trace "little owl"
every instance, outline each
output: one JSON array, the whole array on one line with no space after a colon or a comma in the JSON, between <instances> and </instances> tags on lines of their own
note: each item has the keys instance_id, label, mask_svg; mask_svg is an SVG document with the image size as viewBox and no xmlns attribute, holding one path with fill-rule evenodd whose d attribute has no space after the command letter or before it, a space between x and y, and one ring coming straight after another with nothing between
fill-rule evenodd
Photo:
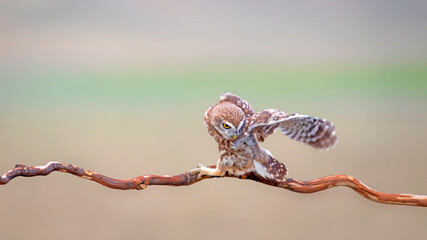
<instances>
[{"instance_id":1,"label":"little owl","mask_svg":"<svg viewBox=\"0 0 427 240\"><path fill-rule=\"evenodd\" d=\"M199 178L203 176L223 176L227 173L232 175L239 176L246 173L253 172L265 178L280 181L284 180L287 173L287 169L285 165L274 158L268 150L262 148L258 145L258 141L263 141L268 135L273 134L276 129L280 128L283 134L293 139L307 144L319 150L326 150L333 147L337 143L337 138L334 125L329 120L298 114L287 114L276 109L268 109L255 113L250 104L246 101L237 96L230 93L222 94L219 102L207 110L204 118L204 122L208 129L209 134L213 136L218 143L219 153L219 159L215 168L209 168L199 164L196 170L199 174Z\"/></svg>"}]
</instances>

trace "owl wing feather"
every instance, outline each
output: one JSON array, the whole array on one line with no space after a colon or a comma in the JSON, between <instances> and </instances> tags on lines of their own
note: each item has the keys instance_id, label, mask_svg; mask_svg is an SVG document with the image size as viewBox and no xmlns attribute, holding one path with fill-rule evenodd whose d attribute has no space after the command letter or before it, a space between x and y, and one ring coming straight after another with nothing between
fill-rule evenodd
<instances>
[{"instance_id":1,"label":"owl wing feather","mask_svg":"<svg viewBox=\"0 0 427 240\"><path fill-rule=\"evenodd\" d=\"M278 128L280 128L283 134L286 135L292 139L298 141L303 142L319 150L326 150L333 147L337 143L336 129L332 122L325 119L313 117L312 116L297 114L287 114L276 109L267 109L254 114L248 118L248 132L254 133L257 137L258 141L264 141L265 138L271 134Z\"/></svg>"},{"instance_id":2,"label":"owl wing feather","mask_svg":"<svg viewBox=\"0 0 427 240\"><path fill-rule=\"evenodd\" d=\"M272 155L268 155L267 158L259 160L255 160L254 163L254 167L257 173L262 176L262 177L276 180L281 181L285 180L287 172L287 169L285 165L271 156Z\"/></svg>"}]
</instances>

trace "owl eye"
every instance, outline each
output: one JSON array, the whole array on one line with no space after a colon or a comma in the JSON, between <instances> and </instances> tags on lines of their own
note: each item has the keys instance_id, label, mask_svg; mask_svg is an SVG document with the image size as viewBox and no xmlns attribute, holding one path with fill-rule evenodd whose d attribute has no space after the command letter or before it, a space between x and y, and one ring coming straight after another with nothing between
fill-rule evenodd
<instances>
[{"instance_id":1,"label":"owl eye","mask_svg":"<svg viewBox=\"0 0 427 240\"><path fill-rule=\"evenodd\" d=\"M231 126L225 123L222 124L222 125L224 129L229 129L230 127Z\"/></svg>"}]
</instances>

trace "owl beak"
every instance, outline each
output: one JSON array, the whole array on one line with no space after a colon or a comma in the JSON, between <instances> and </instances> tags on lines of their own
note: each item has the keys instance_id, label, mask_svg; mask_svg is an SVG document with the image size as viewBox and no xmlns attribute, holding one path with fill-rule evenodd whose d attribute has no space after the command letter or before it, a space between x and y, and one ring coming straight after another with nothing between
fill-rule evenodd
<instances>
[{"instance_id":1,"label":"owl beak","mask_svg":"<svg viewBox=\"0 0 427 240\"><path fill-rule=\"evenodd\" d=\"M237 133L235 133L232 138L234 141L236 139L237 135Z\"/></svg>"}]
</instances>

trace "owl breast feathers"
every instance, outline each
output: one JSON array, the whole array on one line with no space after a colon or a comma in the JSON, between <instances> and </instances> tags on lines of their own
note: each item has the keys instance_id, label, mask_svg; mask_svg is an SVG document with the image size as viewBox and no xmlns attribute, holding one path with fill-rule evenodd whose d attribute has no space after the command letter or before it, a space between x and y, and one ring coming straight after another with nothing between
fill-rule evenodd
<instances>
[{"instance_id":1,"label":"owl breast feathers","mask_svg":"<svg viewBox=\"0 0 427 240\"><path fill-rule=\"evenodd\" d=\"M337 137L335 131L335 126L327 120L300 114L287 114L276 109L267 109L256 113L248 102L233 94L228 93L221 95L219 102L207 110L205 114L204 121L209 133L214 137L218 144L219 150L219 157L216 169L209 168L199 165L199 176L207 175L212 176L223 176L227 173L237 175L241 175L248 172L254 172L262 177L279 181L284 180L287 172L286 166L272 157L271 153L258 145L258 141L264 141L266 137L274 133L279 128L283 134L293 139L307 144L319 150L326 150L333 147L337 141Z\"/></svg>"}]
</instances>

